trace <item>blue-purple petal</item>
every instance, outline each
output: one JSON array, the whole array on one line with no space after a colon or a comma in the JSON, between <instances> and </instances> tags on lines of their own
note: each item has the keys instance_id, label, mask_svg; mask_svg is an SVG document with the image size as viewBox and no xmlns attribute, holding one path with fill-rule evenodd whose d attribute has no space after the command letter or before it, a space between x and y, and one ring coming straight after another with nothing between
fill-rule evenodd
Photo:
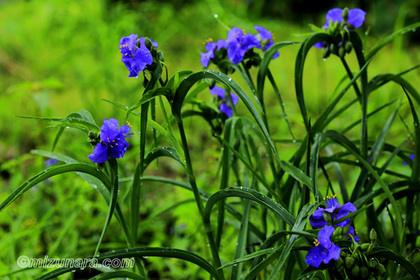
<instances>
[{"instance_id":1,"label":"blue-purple petal","mask_svg":"<svg viewBox=\"0 0 420 280\"><path fill-rule=\"evenodd\" d=\"M329 21L332 20L334 21L332 22L338 22L342 23L343 22L343 18L342 16L343 10L339 8L334 8L330 10L329 10L326 15L326 23L327 29L329 26ZM325 28L325 25L324 26Z\"/></svg>"},{"instance_id":2,"label":"blue-purple petal","mask_svg":"<svg viewBox=\"0 0 420 280\"><path fill-rule=\"evenodd\" d=\"M92 154L91 154L87 157L92 161L96 163L102 163L108 160L109 156L108 155L107 149L107 145L102 143L98 143L95 147Z\"/></svg>"},{"instance_id":3,"label":"blue-purple petal","mask_svg":"<svg viewBox=\"0 0 420 280\"><path fill-rule=\"evenodd\" d=\"M340 209L340 211L344 211L353 212L357 211L357 208L350 202L348 202L344 204Z\"/></svg>"},{"instance_id":4,"label":"blue-purple petal","mask_svg":"<svg viewBox=\"0 0 420 280\"><path fill-rule=\"evenodd\" d=\"M103 124L101 127L100 139L102 142L106 142L110 139L115 139L120 133L119 129L118 128L118 120L114 119L108 119L110 120L104 119Z\"/></svg>"},{"instance_id":5,"label":"blue-purple petal","mask_svg":"<svg viewBox=\"0 0 420 280\"><path fill-rule=\"evenodd\" d=\"M356 8L355 9L351 9L349 10L348 19L348 23L352 24L355 28L357 28L363 25L365 18L366 12L363 11L363 10Z\"/></svg>"},{"instance_id":6,"label":"blue-purple petal","mask_svg":"<svg viewBox=\"0 0 420 280\"><path fill-rule=\"evenodd\" d=\"M323 250L317 246L315 246L310 249L307 254L306 257L305 263L313 267L318 268L327 255L327 253Z\"/></svg>"},{"instance_id":7,"label":"blue-purple petal","mask_svg":"<svg viewBox=\"0 0 420 280\"><path fill-rule=\"evenodd\" d=\"M59 162L58 161L58 160L51 158L49 159L44 162L44 166L46 167L50 167L52 165Z\"/></svg>"},{"instance_id":8,"label":"blue-purple petal","mask_svg":"<svg viewBox=\"0 0 420 280\"><path fill-rule=\"evenodd\" d=\"M241 47L239 43L230 43L228 46L227 51L228 57L230 61L234 64L238 64L239 63L243 60L244 52L241 51Z\"/></svg>"},{"instance_id":9,"label":"blue-purple petal","mask_svg":"<svg viewBox=\"0 0 420 280\"><path fill-rule=\"evenodd\" d=\"M323 214L324 213L320 210L323 208L317 208L314 213L309 219L309 221L312 227L316 228L320 228L328 224L325 220Z\"/></svg>"},{"instance_id":10,"label":"blue-purple petal","mask_svg":"<svg viewBox=\"0 0 420 280\"><path fill-rule=\"evenodd\" d=\"M258 32L261 40L271 40L273 37L272 33L268 30L261 26L255 25L254 27Z\"/></svg>"},{"instance_id":11,"label":"blue-purple petal","mask_svg":"<svg viewBox=\"0 0 420 280\"><path fill-rule=\"evenodd\" d=\"M208 52L206 53L201 53L200 56L201 56L200 61L203 66L207 68L211 59L214 57L214 53L212 52Z\"/></svg>"},{"instance_id":12,"label":"blue-purple petal","mask_svg":"<svg viewBox=\"0 0 420 280\"><path fill-rule=\"evenodd\" d=\"M236 94L232 93L231 94L231 98L234 106L236 106L239 100L239 98Z\"/></svg>"},{"instance_id":13,"label":"blue-purple petal","mask_svg":"<svg viewBox=\"0 0 420 280\"><path fill-rule=\"evenodd\" d=\"M332 243L330 248L329 248L325 257L323 261L326 265L327 264L333 259L334 260L338 260L340 256L340 254L341 248Z\"/></svg>"},{"instance_id":14,"label":"blue-purple petal","mask_svg":"<svg viewBox=\"0 0 420 280\"><path fill-rule=\"evenodd\" d=\"M329 225L321 229L318 234L318 240L321 246L325 248L325 249L329 249L330 248L332 243L331 242L330 237L333 233L335 230L335 228L333 226Z\"/></svg>"},{"instance_id":15,"label":"blue-purple petal","mask_svg":"<svg viewBox=\"0 0 420 280\"><path fill-rule=\"evenodd\" d=\"M258 36L248 33L243 38L241 42L242 46L242 47L245 51L251 48L256 47L260 47L260 42L257 37Z\"/></svg>"},{"instance_id":16,"label":"blue-purple petal","mask_svg":"<svg viewBox=\"0 0 420 280\"><path fill-rule=\"evenodd\" d=\"M227 91L223 88L217 87L219 86L215 86L209 90L212 95L215 95L222 99L226 98L225 97L225 92Z\"/></svg>"},{"instance_id":17,"label":"blue-purple petal","mask_svg":"<svg viewBox=\"0 0 420 280\"><path fill-rule=\"evenodd\" d=\"M158 43L153 41L153 40L149 38L149 39L154 47L158 48Z\"/></svg>"},{"instance_id":18,"label":"blue-purple petal","mask_svg":"<svg viewBox=\"0 0 420 280\"><path fill-rule=\"evenodd\" d=\"M322 42L318 42L315 44L314 45L315 48L323 48L323 42L321 41Z\"/></svg>"},{"instance_id":19,"label":"blue-purple petal","mask_svg":"<svg viewBox=\"0 0 420 280\"><path fill-rule=\"evenodd\" d=\"M217 45L217 49L227 48L228 44L226 41L227 40L219 39L216 44Z\"/></svg>"},{"instance_id":20,"label":"blue-purple petal","mask_svg":"<svg viewBox=\"0 0 420 280\"><path fill-rule=\"evenodd\" d=\"M228 31L227 36L226 43L228 44L232 43L236 43L243 38L244 34L244 33L241 29L237 27L233 27L232 29Z\"/></svg>"},{"instance_id":21,"label":"blue-purple petal","mask_svg":"<svg viewBox=\"0 0 420 280\"><path fill-rule=\"evenodd\" d=\"M223 102L223 104L222 102L219 108L220 112L221 112L225 114L230 118L233 114L233 110L229 107L227 103Z\"/></svg>"}]
</instances>

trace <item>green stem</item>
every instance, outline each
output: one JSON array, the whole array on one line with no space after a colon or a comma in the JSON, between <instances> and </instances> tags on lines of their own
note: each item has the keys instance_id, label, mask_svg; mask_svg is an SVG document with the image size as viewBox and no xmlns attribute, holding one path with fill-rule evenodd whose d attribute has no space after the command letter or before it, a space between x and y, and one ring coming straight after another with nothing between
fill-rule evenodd
<instances>
[{"instance_id":1,"label":"green stem","mask_svg":"<svg viewBox=\"0 0 420 280\"><path fill-rule=\"evenodd\" d=\"M147 102L141 105L140 126L140 160L135 172L131 192L131 231L132 231L131 235L134 241L134 245L136 245L137 237L137 230L139 221L140 207L140 192L142 185L142 177L144 170L145 149L146 143L146 135L148 112L150 102ZM162 69L159 63L158 66L155 70L151 75L151 79L148 83L143 93L143 95L154 88L161 75Z\"/></svg>"},{"instance_id":2,"label":"green stem","mask_svg":"<svg viewBox=\"0 0 420 280\"><path fill-rule=\"evenodd\" d=\"M349 78L351 81L353 78L353 74L348 65L345 59L346 58L340 58L346 71ZM355 90L357 96L359 100L359 102L362 102L362 95L358 86L356 82L352 84Z\"/></svg>"},{"instance_id":3,"label":"green stem","mask_svg":"<svg viewBox=\"0 0 420 280\"><path fill-rule=\"evenodd\" d=\"M110 167L109 174L110 172L111 183L112 181L111 188L110 199L109 208L105 224L100 237L96 248L93 257L97 256L100 246L105 234L110 222L115 208L117 203L118 191L118 166L117 162L115 158L110 157L108 161Z\"/></svg>"},{"instance_id":4,"label":"green stem","mask_svg":"<svg viewBox=\"0 0 420 280\"><path fill-rule=\"evenodd\" d=\"M182 118L177 119L177 123L185 156L185 168L187 175L187 177L192 189L201 218L203 218L204 209L204 205L202 200L196 183L191 159L190 155L184 127ZM212 255L214 264L216 268L221 266L221 262L218 251L210 224L203 223L205 229ZM224 279L223 272L219 270L220 279Z\"/></svg>"}]
</instances>

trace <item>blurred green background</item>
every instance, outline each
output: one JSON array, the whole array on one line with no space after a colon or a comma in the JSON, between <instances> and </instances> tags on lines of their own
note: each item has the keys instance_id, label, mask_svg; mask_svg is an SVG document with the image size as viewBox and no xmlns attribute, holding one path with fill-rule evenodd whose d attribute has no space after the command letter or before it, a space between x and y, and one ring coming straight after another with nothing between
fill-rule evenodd
<instances>
[{"instance_id":1,"label":"blurred green background","mask_svg":"<svg viewBox=\"0 0 420 280\"><path fill-rule=\"evenodd\" d=\"M273 1L240 0L110 1L91 0L87 1L55 0L43 1L13 1L1 0L0 5L0 142L1 201L29 177L44 169L43 158L30 154L32 148L49 150L56 130L48 127L49 123L18 118L16 116L64 117L70 113L84 109L88 110L100 125L105 117L123 120L124 112L105 102L101 98L113 100L125 105L131 105L138 100L142 91L141 79L130 78L118 52L119 38L133 33L149 37L159 43L159 49L163 51L170 76L182 69L201 70L200 57L205 39L225 39L228 28L236 26L255 34L254 25L261 25L272 31L276 41L302 41L311 33L308 24L324 25L326 11L335 7L363 8L368 14L361 32L368 48L398 28L419 21L420 3L414 0L398 1L315 1L303 0ZM107 206L92 187L74 175L62 175L30 191L0 214L0 275L17 269L16 258L23 254L33 257L84 257L92 254L104 222ZM143 193L141 246L169 246L188 249L208 256L204 239L195 233L199 230L197 213L190 215L191 203L165 212L157 219L151 219L154 215L176 201L191 198L191 193L173 190L157 184L147 184ZM308 110L314 119L328 100L345 72L334 56L325 61L321 59L323 51L313 49L309 54L304 76ZM202 122L194 119L188 122L192 142L198 180L204 188L210 191L217 188L215 175L220 148L209 130L200 130ZM419 32L414 32L396 40L376 56L370 67L370 76L389 71L396 73L420 63ZM294 95L294 62L299 45L282 48L280 57L271 63L271 69L280 88L295 135L299 137L305 134ZM56 151L86 162L91 149L83 133L69 129L60 141ZM187 279L195 270L185 270L185 263L176 260L160 261L148 260L151 278ZM120 230L113 219L102 250L120 248L125 246ZM149 173L174 178L182 178L182 171L170 162L162 161L159 167L152 168ZM277 106L268 110L269 118L278 118L280 124L272 128L279 138L290 138ZM379 100L383 102L395 100L396 85L381 89ZM133 172L133 163L129 160L137 157L134 147L126 160L127 164L122 169L127 177ZM415 70L407 75L414 86L420 84L419 71ZM40 272L30 271L10 279L29 279ZM370 121L372 126L382 127L383 116L379 115ZM271 87L267 86L267 104L276 102ZM355 58L351 54L349 63L353 70L357 71ZM405 137L399 130L391 131L394 138ZM351 120L347 119L331 125L341 127ZM203 92L199 97L210 101L211 96ZM122 205L127 197L127 192L122 188ZM234 80L243 85L239 75L233 74ZM360 115L355 114L349 118L356 120ZM232 221L232 235L236 223ZM371 109L379 106L372 102ZM131 143L137 143L134 136ZM290 155L285 148L284 155Z\"/></svg>"}]
</instances>

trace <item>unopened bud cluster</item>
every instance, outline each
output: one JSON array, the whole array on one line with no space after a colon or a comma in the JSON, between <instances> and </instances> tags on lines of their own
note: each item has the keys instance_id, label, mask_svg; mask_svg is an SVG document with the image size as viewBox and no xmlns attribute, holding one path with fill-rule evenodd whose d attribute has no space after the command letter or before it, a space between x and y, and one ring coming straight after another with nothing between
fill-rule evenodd
<instances>
[{"instance_id":1,"label":"unopened bud cluster","mask_svg":"<svg viewBox=\"0 0 420 280\"><path fill-rule=\"evenodd\" d=\"M335 265L344 279L367 279L371 280L375 279L379 279L386 276L386 271L384 266L380 262L377 258L368 257L368 255L372 249L373 245L376 240L376 233L374 229L371 229L370 236L371 242L369 243L357 244L354 240L348 250L341 250L340 259L335 262Z\"/></svg>"}]
</instances>

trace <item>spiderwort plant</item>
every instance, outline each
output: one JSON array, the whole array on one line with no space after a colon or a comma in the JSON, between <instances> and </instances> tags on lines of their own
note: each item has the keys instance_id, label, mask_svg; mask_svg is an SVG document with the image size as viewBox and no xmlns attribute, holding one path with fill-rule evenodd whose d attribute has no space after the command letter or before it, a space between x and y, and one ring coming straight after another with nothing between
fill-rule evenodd
<instances>
[{"instance_id":1,"label":"spiderwort plant","mask_svg":"<svg viewBox=\"0 0 420 280\"><path fill-rule=\"evenodd\" d=\"M293 155L289 161L281 160L282 154L268 128L270 123L277 124L278 118L267 118L263 100L265 78L269 79L277 96L280 91L268 66L272 58L276 58L281 44L287 46L290 42L274 43L272 33L260 26L255 26L257 34L250 34L236 27L229 30L226 40L207 41L200 60L206 69L212 62L223 73L239 72L257 99L259 111L245 92L228 76L216 71L180 71L166 82L162 80L163 55L157 48L157 43L134 34L120 39L122 61L129 71L129 77L144 77L144 92L127 110L127 118L132 112L140 116L140 142L133 145L140 155L134 169L129 197L129 209L124 208L123 199L118 200L118 163L127 151L131 125L120 125L116 119L105 119L100 129L89 114L83 113L64 119L52 119L64 126L71 124L89 132L89 138L94 147L90 164L69 162L60 166L53 166L27 181L0 206L0 211L36 183L57 174L72 171L95 177L85 177L105 199L109 207L107 219L95 251L96 256L112 216L116 216L127 241L127 249L101 254L98 259L110 257L137 257L136 271L119 271L105 272L101 277L127 277L142 279L147 277L141 257L154 256L177 258L200 266L197 277L206 278L200 274L207 273L216 279L255 279L301 279L306 272L320 274L327 279L378 279L385 275L382 257L400 261L413 278L418 278L417 268L405 256L407 250L417 248L418 224L408 217L403 227L399 209L406 201L408 206L413 193L412 210L419 193L412 186L418 182L418 170L410 177L376 164L385 147L392 150L388 163L398 154L399 148L382 140L368 141L362 129L360 146L358 140L327 127L333 110L337 110L336 118L354 103L345 103L340 111L335 107L349 87L354 86L364 98L361 106L367 106L367 97L371 91L402 75L380 75L368 82L362 42L354 29L362 25L365 13L358 10L334 9L327 13L327 21L323 30L307 39L299 51L296 61L296 94L307 133L298 143L288 140L287 147ZM205 234L207 241L189 246L189 251L176 248L137 247L139 229L141 188L148 180L178 186L192 191L197 208L187 210L190 216L196 209L202 222L200 237ZM330 49L346 47L352 42L361 70L354 77L362 77L356 81L349 70L350 84L328 106L311 127L303 101L302 76L306 54L313 45L321 40L330 53L337 54ZM190 149L195 143L184 127L183 118L195 116L194 108L189 111L190 105L201 104L197 94L207 90L208 80L215 80L224 87L212 86L210 91L220 103L223 131L211 131L224 147L220 160L220 190L212 189L206 178L214 180L217 174L206 174L205 184L198 181ZM147 167L160 156L169 157L182 166L189 183L155 176L143 176ZM361 213L366 208L367 219L378 232L371 230L370 243L360 243L367 235L358 235L349 216ZM323 205L319 207L319 187L316 179L324 176L333 192L339 182L346 203L340 204L335 195L325 197ZM335 164L337 177L342 174L339 167L361 169L355 186L335 178L327 171L331 163ZM163 95L167 98L168 104L161 103L163 124L159 122L152 102ZM232 118L239 96L248 111ZM146 150L148 125L156 129L157 136ZM378 218L384 209L389 209L391 223L383 225ZM249 69L258 66L258 95ZM232 232L239 232L232 243L223 228L232 224ZM320 156L320 149L334 145L333 154ZM230 244L235 251L233 262L224 252ZM305 262L309 267L301 274L303 255L307 251ZM52 278L66 272L60 269L47 276ZM172 125L178 125L179 137L173 136ZM172 116L167 116L164 104L171 107ZM225 217L226 210L233 215L234 223ZM300 143L300 147L295 152L289 147ZM411 233L401 239L398 231ZM308 218L313 230L305 230ZM361 124L366 129L366 110ZM394 229L389 234L382 231L384 227ZM413 109L414 127L419 125ZM386 173L389 184L382 179L382 173ZM129 223L125 223L125 213L129 213ZM405 214L409 217L411 208L407 206ZM106 188L98 188L95 183L100 182ZM217 219L215 215L214 205L218 205ZM375 246L376 239L380 245L395 249ZM407 277L406 270L397 276ZM214 116L214 105L208 115ZM173 209L184 202L168 207ZM343 63L345 58L337 51ZM93 162L106 168L97 168ZM415 135L420 135L420 131L416 128ZM200 182L207 190L199 188ZM213 234L214 223L218 227ZM335 153L335 148L344 150ZM279 135L280 130L272 130ZM411 95L418 97L412 90Z\"/></svg>"}]
</instances>

